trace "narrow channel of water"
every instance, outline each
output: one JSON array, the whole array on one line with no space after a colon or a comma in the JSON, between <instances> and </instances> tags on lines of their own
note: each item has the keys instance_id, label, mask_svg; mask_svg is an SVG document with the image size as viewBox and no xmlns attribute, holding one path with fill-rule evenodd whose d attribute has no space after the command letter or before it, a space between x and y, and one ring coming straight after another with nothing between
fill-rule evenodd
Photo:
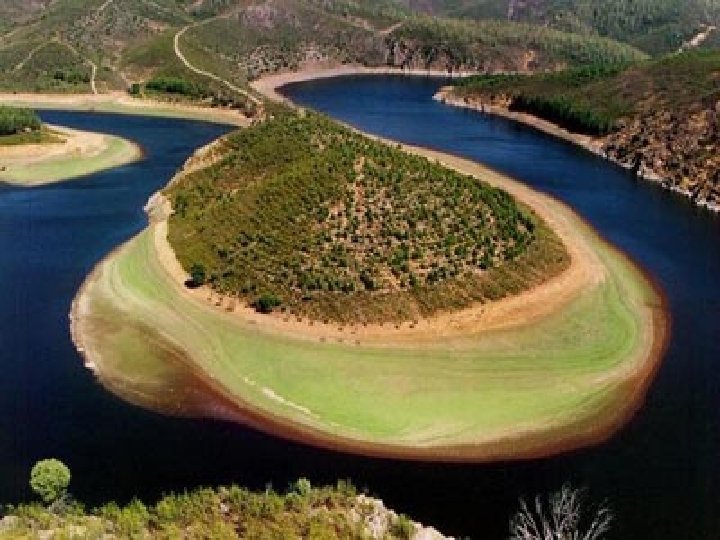
<instances>
[{"instance_id":1,"label":"narrow channel of water","mask_svg":"<svg viewBox=\"0 0 720 540\"><path fill-rule=\"evenodd\" d=\"M566 480L591 487L594 498L610 498L618 517L616 538L718 538L720 521L716 516L720 454L720 376L717 364L720 359L720 220L580 150L509 122L446 107L429 100L441 81L382 77L331 80L293 86L289 93L296 99L371 132L468 156L510 173L569 202L619 246L627 250L658 278L668 293L674 319L674 334L668 355L643 411L627 428L603 446L547 460L497 465L434 465L367 459L316 450L268 437L236 425L164 417L127 405L103 390L83 367L69 339L67 313L76 290L95 262L145 225L142 207L148 195L166 183L191 152L227 129L197 122L83 113L43 112L45 121L122 135L139 142L147 152L146 160L79 180L36 189L0 187L0 277L4 293L0 306L0 503L27 498L28 468L39 458L56 455L73 469L73 493L91 504L111 498L126 500L136 495L150 500L169 490L236 482L258 489L270 482L280 488L301 475L319 483L347 477L399 510L448 533L489 539L506 537L507 522L519 496L555 489Z\"/></svg>"}]
</instances>

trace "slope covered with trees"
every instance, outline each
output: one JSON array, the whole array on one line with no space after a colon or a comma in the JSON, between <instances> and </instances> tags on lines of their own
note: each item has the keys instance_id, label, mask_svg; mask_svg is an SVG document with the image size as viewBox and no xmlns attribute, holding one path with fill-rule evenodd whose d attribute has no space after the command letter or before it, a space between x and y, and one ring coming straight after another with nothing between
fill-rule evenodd
<instances>
[{"instance_id":1,"label":"slope covered with trees","mask_svg":"<svg viewBox=\"0 0 720 540\"><path fill-rule=\"evenodd\" d=\"M505 19L530 23L586 35L598 35L608 37L631 44L651 54L657 54L676 50L685 42L709 25L716 25L720 19L720 4L713 0L501 0L402 0L403 5L437 15L465 18L486 19Z\"/></svg>"},{"instance_id":2,"label":"slope covered with trees","mask_svg":"<svg viewBox=\"0 0 720 540\"><path fill-rule=\"evenodd\" d=\"M408 320L516 293L564 269L568 258L559 240L529 212L519 207L508 194L426 160L366 138L317 115L286 114L228 137L222 150L224 158L215 166L185 176L168 190L175 212L170 221L170 240L182 264L199 284L207 282L215 289L268 312L278 307L289 314L339 322L376 322Z\"/></svg>"},{"instance_id":3,"label":"slope covered with trees","mask_svg":"<svg viewBox=\"0 0 720 540\"><path fill-rule=\"evenodd\" d=\"M59 0L50 3L34 2L34 7L21 15L14 2L3 7L9 18L0 40L0 67L5 75L0 82L0 90L23 90L65 92L82 92L134 88L142 95L146 82L156 78L183 79L185 86L194 88L194 98L243 106L246 96L220 81L225 79L238 88L246 88L247 82L264 74L315 63L331 64L356 63L363 65L443 69L524 71L601 61L633 61L643 56L634 48L594 36L581 36L505 21L478 23L424 18L391 0L380 2L337 0L176 1L172 0ZM195 71L177 55L176 45ZM169 99L179 99L179 94L170 92ZM219 80L201 73L213 73Z\"/></svg>"},{"instance_id":4,"label":"slope covered with trees","mask_svg":"<svg viewBox=\"0 0 720 540\"><path fill-rule=\"evenodd\" d=\"M572 130L601 136L602 149L608 156L642 173L651 173L661 177L668 186L686 192L696 201L717 205L720 201L720 51L709 50L689 52L631 66L600 66L532 76L492 76L471 78L459 83L454 92L456 96L471 103L506 106L510 109L528 112L562 125Z\"/></svg>"}]
</instances>

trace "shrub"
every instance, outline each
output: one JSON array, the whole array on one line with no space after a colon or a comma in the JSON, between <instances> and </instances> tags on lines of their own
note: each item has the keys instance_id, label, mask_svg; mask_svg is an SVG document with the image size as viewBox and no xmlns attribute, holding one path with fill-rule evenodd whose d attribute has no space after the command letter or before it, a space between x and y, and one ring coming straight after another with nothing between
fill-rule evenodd
<instances>
[{"instance_id":1,"label":"shrub","mask_svg":"<svg viewBox=\"0 0 720 540\"><path fill-rule=\"evenodd\" d=\"M199 263L194 263L191 268L190 273L192 286L199 287L205 284L207 278L205 266Z\"/></svg>"},{"instance_id":2,"label":"shrub","mask_svg":"<svg viewBox=\"0 0 720 540\"><path fill-rule=\"evenodd\" d=\"M29 109L0 106L0 136L16 134L27 130L36 131L40 129L42 124L39 118L35 112Z\"/></svg>"},{"instance_id":3,"label":"shrub","mask_svg":"<svg viewBox=\"0 0 720 540\"><path fill-rule=\"evenodd\" d=\"M254 306L260 313L269 314L276 308L280 306L282 302L278 297L272 294L263 294L255 301Z\"/></svg>"},{"instance_id":4,"label":"shrub","mask_svg":"<svg viewBox=\"0 0 720 540\"><path fill-rule=\"evenodd\" d=\"M47 504L53 503L65 495L71 479L71 474L69 468L59 460L55 459L45 459L36 463L31 472L30 481L30 485L33 491Z\"/></svg>"},{"instance_id":5,"label":"shrub","mask_svg":"<svg viewBox=\"0 0 720 540\"><path fill-rule=\"evenodd\" d=\"M406 515L400 514L391 525L390 532L392 535L394 537L405 540L409 540L413 536L415 529L413 525Z\"/></svg>"}]
</instances>

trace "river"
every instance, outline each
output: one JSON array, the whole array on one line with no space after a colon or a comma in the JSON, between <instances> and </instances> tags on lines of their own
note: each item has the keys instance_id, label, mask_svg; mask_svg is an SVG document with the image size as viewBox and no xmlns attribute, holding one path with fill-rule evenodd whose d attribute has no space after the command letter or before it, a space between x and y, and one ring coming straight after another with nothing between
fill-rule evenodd
<instances>
[{"instance_id":1,"label":"river","mask_svg":"<svg viewBox=\"0 0 720 540\"><path fill-rule=\"evenodd\" d=\"M270 483L280 489L301 475L318 484L348 477L401 512L450 534L492 539L507 537L507 522L520 496L555 490L565 481L589 488L593 500L608 499L617 515L613 538L716 538L720 535L718 470L720 463L720 286L720 219L582 150L511 122L441 105L430 99L441 80L388 77L355 77L296 84L287 91L295 101L318 109L369 132L466 156L508 173L571 204L615 244L626 250L659 281L667 293L673 319L673 334L668 353L643 409L627 427L604 445L549 459L493 465L436 465L361 458L303 447L222 422L168 418L127 405L104 391L84 368L69 339L67 314L71 300L87 272L107 252L145 226L142 207L148 195L165 184L190 153L229 128L188 121L64 112L43 112L45 121L125 136L143 145L145 160L82 179L35 189L0 187L0 275L5 290L0 313L0 503L28 498L28 468L39 458L53 456L63 459L73 470L72 493L91 504L111 498L125 501L136 495L149 500L169 490L237 482L255 489Z\"/></svg>"}]
</instances>

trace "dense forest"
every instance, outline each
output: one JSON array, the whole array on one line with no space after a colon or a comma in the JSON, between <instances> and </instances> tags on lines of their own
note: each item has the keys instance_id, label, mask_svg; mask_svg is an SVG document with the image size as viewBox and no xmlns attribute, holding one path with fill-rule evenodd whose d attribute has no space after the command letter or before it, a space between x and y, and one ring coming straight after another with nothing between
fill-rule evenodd
<instances>
[{"instance_id":1,"label":"dense forest","mask_svg":"<svg viewBox=\"0 0 720 540\"><path fill-rule=\"evenodd\" d=\"M717 25L720 20L720 3L714 0L480 0L400 0L408 7L436 15L462 18L483 19L506 19L546 26L583 35L600 35L631 44L651 54L660 54L677 50L687 41L710 25Z\"/></svg>"},{"instance_id":2,"label":"dense forest","mask_svg":"<svg viewBox=\"0 0 720 540\"><path fill-rule=\"evenodd\" d=\"M504 192L427 160L361 136L316 114L286 113L225 139L222 160L212 167L184 176L168 190L175 212L170 221L170 240L182 264L198 284L208 283L215 289L266 312L277 308L289 316L309 317L313 320L362 323L412 320L442 310L457 308L515 293L565 268L568 258L558 238Z\"/></svg>"}]
</instances>

